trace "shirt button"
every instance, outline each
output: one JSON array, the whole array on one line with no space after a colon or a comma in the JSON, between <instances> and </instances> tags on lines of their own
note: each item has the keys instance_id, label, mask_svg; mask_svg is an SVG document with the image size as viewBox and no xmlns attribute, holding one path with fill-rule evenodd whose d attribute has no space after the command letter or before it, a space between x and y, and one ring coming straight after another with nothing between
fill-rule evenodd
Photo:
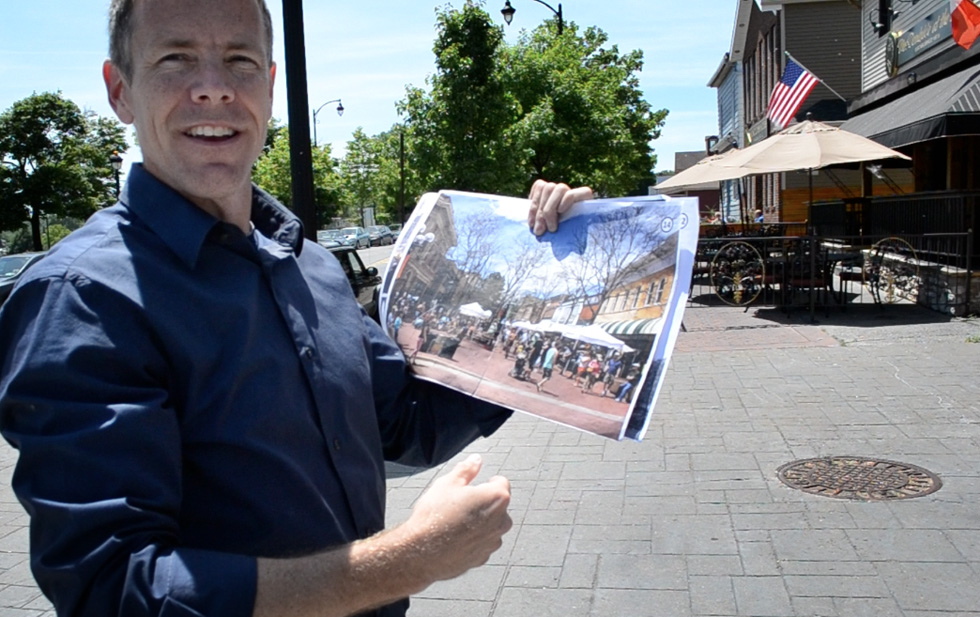
<instances>
[{"instance_id":1,"label":"shirt button","mask_svg":"<svg viewBox=\"0 0 980 617\"><path fill-rule=\"evenodd\" d=\"M302 348L301 353L302 356L307 359L311 359L314 355L314 350L310 347L307 346Z\"/></svg>"},{"instance_id":2,"label":"shirt button","mask_svg":"<svg viewBox=\"0 0 980 617\"><path fill-rule=\"evenodd\" d=\"M333 444L334 450L339 452L341 449L341 443L339 439L335 438L333 441Z\"/></svg>"}]
</instances>

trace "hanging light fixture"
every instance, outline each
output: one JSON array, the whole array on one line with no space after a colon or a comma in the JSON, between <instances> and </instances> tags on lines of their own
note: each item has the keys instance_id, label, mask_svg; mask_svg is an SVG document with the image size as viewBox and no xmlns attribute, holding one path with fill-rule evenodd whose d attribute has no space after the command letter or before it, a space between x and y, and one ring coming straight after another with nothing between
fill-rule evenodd
<instances>
[{"instance_id":1,"label":"hanging light fixture","mask_svg":"<svg viewBox=\"0 0 980 617\"><path fill-rule=\"evenodd\" d=\"M507 25L510 25L513 19L514 14L516 13L516 9L513 8L510 2L510 0L506 0L505 5L501 12Z\"/></svg>"}]
</instances>

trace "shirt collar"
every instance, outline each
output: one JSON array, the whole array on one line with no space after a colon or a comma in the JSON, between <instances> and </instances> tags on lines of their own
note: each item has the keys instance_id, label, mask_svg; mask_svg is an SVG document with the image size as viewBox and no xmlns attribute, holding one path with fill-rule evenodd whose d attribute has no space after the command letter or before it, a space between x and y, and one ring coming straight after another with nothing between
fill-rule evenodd
<instances>
[{"instance_id":1,"label":"shirt collar","mask_svg":"<svg viewBox=\"0 0 980 617\"><path fill-rule=\"evenodd\" d=\"M202 246L211 231L221 221L192 203L148 172L141 163L132 164L119 200L121 204L133 212L191 268L195 266ZM291 212L270 195L252 184L251 220L257 231L299 255L303 242L303 229L301 221Z\"/></svg>"}]
</instances>

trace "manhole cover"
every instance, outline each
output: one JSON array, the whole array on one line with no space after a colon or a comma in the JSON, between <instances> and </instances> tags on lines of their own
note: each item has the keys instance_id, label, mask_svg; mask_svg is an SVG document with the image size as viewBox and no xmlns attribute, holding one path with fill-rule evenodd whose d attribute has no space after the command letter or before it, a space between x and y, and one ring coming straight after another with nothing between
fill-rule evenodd
<instances>
[{"instance_id":1,"label":"manhole cover","mask_svg":"<svg viewBox=\"0 0 980 617\"><path fill-rule=\"evenodd\" d=\"M845 457L841 456L801 460L781 466L777 471L778 477L784 484L811 494L843 499L864 500L896 500L923 496L937 491L943 484L935 474L917 466L891 461L858 457Z\"/></svg>"}]
</instances>

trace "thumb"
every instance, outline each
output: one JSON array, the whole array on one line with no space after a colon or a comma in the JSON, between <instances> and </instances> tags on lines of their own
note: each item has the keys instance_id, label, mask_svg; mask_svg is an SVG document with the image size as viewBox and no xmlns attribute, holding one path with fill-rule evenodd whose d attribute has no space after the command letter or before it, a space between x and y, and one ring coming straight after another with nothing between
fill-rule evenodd
<instances>
[{"instance_id":1,"label":"thumb","mask_svg":"<svg viewBox=\"0 0 980 617\"><path fill-rule=\"evenodd\" d=\"M458 464L447 474L447 478L454 484L463 485L468 485L475 479L482 467L482 460L479 454L472 454L466 459Z\"/></svg>"}]
</instances>

